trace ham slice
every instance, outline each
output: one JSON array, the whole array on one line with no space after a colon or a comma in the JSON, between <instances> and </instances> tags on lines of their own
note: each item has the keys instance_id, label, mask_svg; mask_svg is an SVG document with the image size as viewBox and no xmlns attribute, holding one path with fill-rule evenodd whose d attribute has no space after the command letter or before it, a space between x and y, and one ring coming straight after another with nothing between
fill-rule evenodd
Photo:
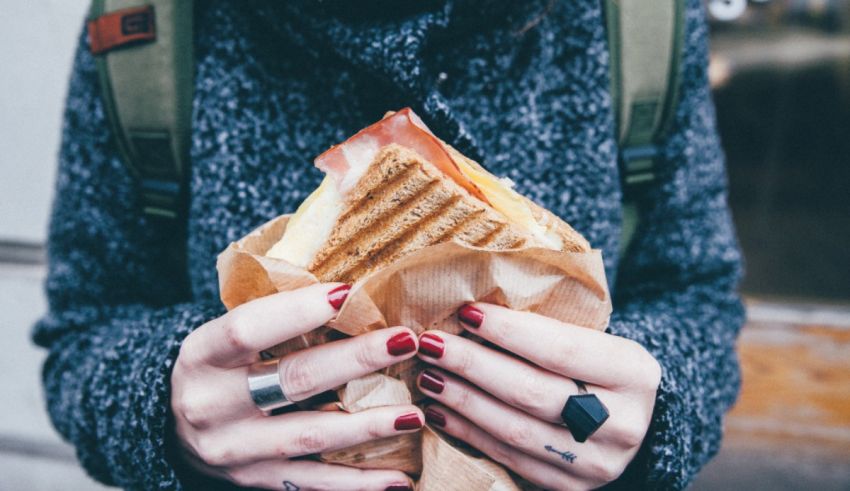
<instances>
[{"instance_id":1,"label":"ham slice","mask_svg":"<svg viewBox=\"0 0 850 491\"><path fill-rule=\"evenodd\" d=\"M472 180L466 177L445 146L427 127L421 119L409 108L405 108L360 131L341 144L335 145L316 158L314 164L334 180L343 195L355 186L381 148L392 143L412 149L477 198L490 205L485 195Z\"/></svg>"}]
</instances>

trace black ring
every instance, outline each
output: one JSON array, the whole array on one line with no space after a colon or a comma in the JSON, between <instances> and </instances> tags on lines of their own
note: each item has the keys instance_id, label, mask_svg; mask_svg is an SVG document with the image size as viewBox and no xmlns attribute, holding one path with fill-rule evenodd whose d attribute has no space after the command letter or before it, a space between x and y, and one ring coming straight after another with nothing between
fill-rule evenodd
<instances>
[{"instance_id":1,"label":"black ring","mask_svg":"<svg viewBox=\"0 0 850 491\"><path fill-rule=\"evenodd\" d=\"M599 429L609 416L609 411L596 395L582 390L580 385L580 392L586 392L576 395L569 396L565 405L561 413L561 418L577 442L585 442L593 433Z\"/></svg>"}]
</instances>

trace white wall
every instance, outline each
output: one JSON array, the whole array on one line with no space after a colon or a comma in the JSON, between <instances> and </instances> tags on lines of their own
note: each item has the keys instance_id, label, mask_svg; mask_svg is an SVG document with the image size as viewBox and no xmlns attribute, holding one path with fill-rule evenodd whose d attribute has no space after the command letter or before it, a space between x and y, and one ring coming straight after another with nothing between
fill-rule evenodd
<instances>
[{"instance_id":1,"label":"white wall","mask_svg":"<svg viewBox=\"0 0 850 491\"><path fill-rule=\"evenodd\" d=\"M0 241L9 240L32 242L42 242L45 238L61 128L61 117L73 53L88 5L88 0L0 0Z\"/></svg>"},{"instance_id":2,"label":"white wall","mask_svg":"<svg viewBox=\"0 0 850 491\"><path fill-rule=\"evenodd\" d=\"M60 136L61 118L74 47L82 27L88 0L0 0L0 242L13 241L40 243L45 240ZM73 458L73 449L62 443L50 424L44 409L39 371L45 352L29 343L30 327L46 308L42 287L44 268L40 265L17 264L0 256L0 343L5 353L0 359L0 463L0 490L106 490L86 476Z\"/></svg>"}]
</instances>

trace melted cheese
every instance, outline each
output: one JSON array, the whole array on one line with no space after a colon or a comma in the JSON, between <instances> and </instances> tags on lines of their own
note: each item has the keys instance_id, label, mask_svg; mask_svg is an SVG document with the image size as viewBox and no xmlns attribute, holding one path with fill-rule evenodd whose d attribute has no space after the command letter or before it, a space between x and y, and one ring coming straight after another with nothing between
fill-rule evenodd
<instances>
[{"instance_id":1,"label":"melted cheese","mask_svg":"<svg viewBox=\"0 0 850 491\"><path fill-rule=\"evenodd\" d=\"M456 159L458 165L465 176L475 183L485 196L491 205L511 222L526 229L530 233L539 241L540 245L555 249L561 249L563 244L555 229L557 224L541 224L534 217L531 210L523 198L508 184L503 180L473 166L463 159Z\"/></svg>"},{"instance_id":2,"label":"melted cheese","mask_svg":"<svg viewBox=\"0 0 850 491\"><path fill-rule=\"evenodd\" d=\"M299 207L287 224L283 237L267 252L266 256L283 260L302 268L307 269L312 260L329 237L337 220L343 209L343 200L335 184L330 177L326 177L321 184Z\"/></svg>"}]
</instances>

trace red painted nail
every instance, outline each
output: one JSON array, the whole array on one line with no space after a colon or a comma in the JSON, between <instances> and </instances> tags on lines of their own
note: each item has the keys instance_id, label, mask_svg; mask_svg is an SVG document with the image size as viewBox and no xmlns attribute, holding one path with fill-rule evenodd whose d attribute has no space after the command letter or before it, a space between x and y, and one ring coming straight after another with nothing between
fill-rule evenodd
<instances>
[{"instance_id":1,"label":"red painted nail","mask_svg":"<svg viewBox=\"0 0 850 491\"><path fill-rule=\"evenodd\" d=\"M402 332L391 337L387 342L387 350L389 354L396 356L407 354L416 350L416 342L414 337L408 332Z\"/></svg>"},{"instance_id":2,"label":"red painted nail","mask_svg":"<svg viewBox=\"0 0 850 491\"><path fill-rule=\"evenodd\" d=\"M410 413L398 417L395 421L394 426L395 429L400 431L403 430L412 430L421 428L423 425L418 413Z\"/></svg>"},{"instance_id":3,"label":"red painted nail","mask_svg":"<svg viewBox=\"0 0 850 491\"><path fill-rule=\"evenodd\" d=\"M420 386L428 391L439 394L444 390L445 384L444 378L438 374L430 370L424 370L420 376Z\"/></svg>"},{"instance_id":4,"label":"red painted nail","mask_svg":"<svg viewBox=\"0 0 850 491\"><path fill-rule=\"evenodd\" d=\"M413 491L413 488L408 484L396 484L388 486L385 490L386 491Z\"/></svg>"},{"instance_id":5,"label":"red painted nail","mask_svg":"<svg viewBox=\"0 0 850 491\"><path fill-rule=\"evenodd\" d=\"M484 313L471 305L465 305L458 310L457 313L459 320L470 327L476 328L480 327L484 319Z\"/></svg>"},{"instance_id":6,"label":"red painted nail","mask_svg":"<svg viewBox=\"0 0 850 491\"><path fill-rule=\"evenodd\" d=\"M430 333L424 333L420 338L419 353L434 358L440 358L444 353L445 344L443 339L437 335Z\"/></svg>"},{"instance_id":7,"label":"red painted nail","mask_svg":"<svg viewBox=\"0 0 850 491\"><path fill-rule=\"evenodd\" d=\"M337 287L330 291L327 295L327 299L330 304L335 310L339 310L347 298L351 287L350 285L345 284Z\"/></svg>"},{"instance_id":8,"label":"red painted nail","mask_svg":"<svg viewBox=\"0 0 850 491\"><path fill-rule=\"evenodd\" d=\"M425 411L425 417L427 422L435 426L444 427L446 423L446 419L444 415L438 411L432 408L427 408Z\"/></svg>"}]
</instances>

